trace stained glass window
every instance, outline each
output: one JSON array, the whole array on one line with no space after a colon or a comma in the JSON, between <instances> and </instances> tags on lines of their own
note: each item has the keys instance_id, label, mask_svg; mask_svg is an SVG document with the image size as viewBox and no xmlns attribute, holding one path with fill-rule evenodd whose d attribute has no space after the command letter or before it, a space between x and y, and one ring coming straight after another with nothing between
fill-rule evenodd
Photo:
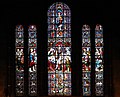
<instances>
[{"instance_id":1,"label":"stained glass window","mask_svg":"<svg viewBox=\"0 0 120 97\"><path fill-rule=\"evenodd\" d=\"M48 11L48 95L71 95L71 13L69 8L66 4L59 2L58 2L50 6L50 7Z\"/></svg>"},{"instance_id":2,"label":"stained glass window","mask_svg":"<svg viewBox=\"0 0 120 97\"><path fill-rule=\"evenodd\" d=\"M28 76L29 80L28 78L29 84L28 86L29 86L28 90L29 88L29 95L33 96L37 95L37 33L36 26L34 25L30 25L28 29L28 57L29 71L29 78Z\"/></svg>"},{"instance_id":3,"label":"stained glass window","mask_svg":"<svg viewBox=\"0 0 120 97\"><path fill-rule=\"evenodd\" d=\"M103 66L104 68L103 63L104 63L103 56L103 29L101 25L96 25L95 32L95 86L96 92L95 90L96 96L103 96L103 86L104 88L103 82L103 78L104 80L103 75Z\"/></svg>"},{"instance_id":4,"label":"stained glass window","mask_svg":"<svg viewBox=\"0 0 120 97\"><path fill-rule=\"evenodd\" d=\"M91 76L90 78L91 74L91 46L90 33L90 29L89 25L83 25L82 30L82 82L83 92L83 96L90 96L91 94Z\"/></svg>"},{"instance_id":5,"label":"stained glass window","mask_svg":"<svg viewBox=\"0 0 120 97\"><path fill-rule=\"evenodd\" d=\"M16 71L16 95L18 96L22 96L24 93L24 30L22 25L17 25L16 27L15 40L16 40L15 45L15 57Z\"/></svg>"}]
</instances>

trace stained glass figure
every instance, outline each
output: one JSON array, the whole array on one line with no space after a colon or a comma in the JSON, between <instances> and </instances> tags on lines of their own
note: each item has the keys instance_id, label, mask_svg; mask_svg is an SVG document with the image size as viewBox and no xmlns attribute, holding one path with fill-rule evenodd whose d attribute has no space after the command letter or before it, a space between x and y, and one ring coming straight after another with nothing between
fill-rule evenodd
<instances>
[{"instance_id":1,"label":"stained glass figure","mask_svg":"<svg viewBox=\"0 0 120 97\"><path fill-rule=\"evenodd\" d=\"M16 96L23 96L24 92L24 30L22 25L17 25L16 27L15 40L16 40L15 45L15 57L16 71Z\"/></svg>"},{"instance_id":2,"label":"stained glass figure","mask_svg":"<svg viewBox=\"0 0 120 97\"><path fill-rule=\"evenodd\" d=\"M103 96L104 92L103 91L104 84L103 83L104 77L103 79L104 67L103 52L104 49L103 48L104 45L103 40L103 30L102 26L98 24L97 26L96 24L95 33L95 89L96 91L95 92L96 96Z\"/></svg>"},{"instance_id":3,"label":"stained glass figure","mask_svg":"<svg viewBox=\"0 0 120 97\"><path fill-rule=\"evenodd\" d=\"M83 96L90 96L91 94L91 46L90 33L90 29L89 25L83 25L82 30L82 82L83 92Z\"/></svg>"},{"instance_id":4,"label":"stained glass figure","mask_svg":"<svg viewBox=\"0 0 120 97\"><path fill-rule=\"evenodd\" d=\"M70 9L66 4L59 2L58 2L50 6L50 7L48 11L48 95L71 95L71 14Z\"/></svg>"},{"instance_id":5,"label":"stained glass figure","mask_svg":"<svg viewBox=\"0 0 120 97\"><path fill-rule=\"evenodd\" d=\"M37 30L35 25L30 25L28 29L28 62L29 66L28 64L29 70L29 78L28 76L29 86L28 84L29 88L28 86L29 91L29 95L32 96L36 96L37 94Z\"/></svg>"}]
</instances>

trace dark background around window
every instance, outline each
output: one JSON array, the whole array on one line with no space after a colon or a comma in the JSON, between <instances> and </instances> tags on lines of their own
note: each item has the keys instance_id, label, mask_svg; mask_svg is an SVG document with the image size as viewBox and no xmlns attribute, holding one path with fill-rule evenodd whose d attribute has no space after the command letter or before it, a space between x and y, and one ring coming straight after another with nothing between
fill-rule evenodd
<instances>
[{"instance_id":1,"label":"dark background around window","mask_svg":"<svg viewBox=\"0 0 120 97\"><path fill-rule=\"evenodd\" d=\"M34 24L37 26L38 37L38 60L39 64L38 65L39 71L38 76L39 84L39 91L40 89L39 95L46 96L47 94L47 11L49 7L50 6L54 3L59 1L65 3L70 7L72 16L71 17L72 23L71 21L72 33L72 67L73 73L72 71L73 96L78 96L82 94L80 92L81 80L81 36L82 34L81 29L84 24L88 24L90 26L91 30L91 36L92 42L94 45L94 33L95 25L100 23L103 27L104 31L104 39L105 47L104 45L105 53L105 76L107 76L105 80L107 87L112 87L112 90L109 88L105 90L105 94L109 97L111 97L108 95L112 95L112 97L117 97L120 95L119 91L120 87L120 69L119 71L120 65L119 66L120 60L120 49L119 40L120 42L119 33L119 26L118 21L119 17L117 13L118 9L117 4L114 8L115 3L113 2L106 2L106 3L102 1L96 2L98 1L82 0L50 0L45 0L39 1L31 0L21 1L23 0L19 0L15 2L4 2L0 4L5 6L0 8L1 14L0 22L1 24L0 39L0 45L1 43L0 52L0 57L1 61L0 68L0 97L4 96L3 95L6 90L6 82L7 82L9 78L7 75L10 74L11 83L13 83L11 91L13 89L14 83L14 79L13 81L14 75L14 51L15 27L16 25L20 24L24 26L26 35L27 35L27 29L29 25ZM10 65L9 69L12 71L11 75L8 71L8 65ZM92 52L94 52L94 46L93 44L92 47ZM108 83L113 83L112 86ZM24 48L27 50L27 46ZM13 90L11 93L13 94ZM94 56L93 53L92 56ZM26 53L27 56L27 51ZM27 82L27 77L26 80ZM93 81L92 82L94 85Z\"/></svg>"}]
</instances>

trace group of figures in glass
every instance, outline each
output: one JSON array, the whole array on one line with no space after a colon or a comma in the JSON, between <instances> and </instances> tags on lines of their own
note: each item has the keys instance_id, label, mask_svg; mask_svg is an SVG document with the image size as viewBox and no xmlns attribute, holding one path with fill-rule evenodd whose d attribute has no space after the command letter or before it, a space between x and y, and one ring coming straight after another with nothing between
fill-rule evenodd
<instances>
[{"instance_id":1,"label":"group of figures in glass","mask_svg":"<svg viewBox=\"0 0 120 97\"><path fill-rule=\"evenodd\" d=\"M70 18L71 16L69 8L65 4L59 3L57 3L50 7L50 9L48 11L48 95L71 95L71 18Z\"/></svg>"},{"instance_id":2,"label":"group of figures in glass","mask_svg":"<svg viewBox=\"0 0 120 97\"><path fill-rule=\"evenodd\" d=\"M36 94L37 92L37 33L36 26L34 25L30 25L28 29L29 34L28 39L28 62L29 66L28 64L29 72L29 94ZM16 94L21 95L24 93L24 29L22 25L17 25L19 26L16 26L16 51L15 49L16 53Z\"/></svg>"},{"instance_id":3,"label":"group of figures in glass","mask_svg":"<svg viewBox=\"0 0 120 97\"><path fill-rule=\"evenodd\" d=\"M71 13L70 9L66 4L59 2L58 2L50 6L50 7L48 11L48 95L70 95L72 94L71 71L72 73L71 62ZM90 33L90 29L89 25L83 25L82 30L82 71L83 95L86 96L90 96L91 94L91 44ZM30 25L28 28L28 60L29 76L28 80L29 84L29 94L32 95L36 95L37 93L37 29L35 25ZM24 93L24 29L22 25L17 25L16 28L16 44L15 42L16 50L15 48L16 56L16 95L23 95ZM101 25L96 25L95 32L95 77L95 83L96 95L103 95L103 30Z\"/></svg>"}]
</instances>

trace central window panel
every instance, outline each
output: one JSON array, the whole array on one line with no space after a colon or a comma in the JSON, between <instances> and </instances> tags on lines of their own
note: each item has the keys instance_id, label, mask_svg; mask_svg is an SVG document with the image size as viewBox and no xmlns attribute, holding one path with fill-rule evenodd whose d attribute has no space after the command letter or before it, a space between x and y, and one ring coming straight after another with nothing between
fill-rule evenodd
<instances>
[{"instance_id":1,"label":"central window panel","mask_svg":"<svg viewBox=\"0 0 120 97\"><path fill-rule=\"evenodd\" d=\"M59 2L58 2L54 4L48 9L48 95L71 95L71 13L69 8L66 4Z\"/></svg>"}]
</instances>

